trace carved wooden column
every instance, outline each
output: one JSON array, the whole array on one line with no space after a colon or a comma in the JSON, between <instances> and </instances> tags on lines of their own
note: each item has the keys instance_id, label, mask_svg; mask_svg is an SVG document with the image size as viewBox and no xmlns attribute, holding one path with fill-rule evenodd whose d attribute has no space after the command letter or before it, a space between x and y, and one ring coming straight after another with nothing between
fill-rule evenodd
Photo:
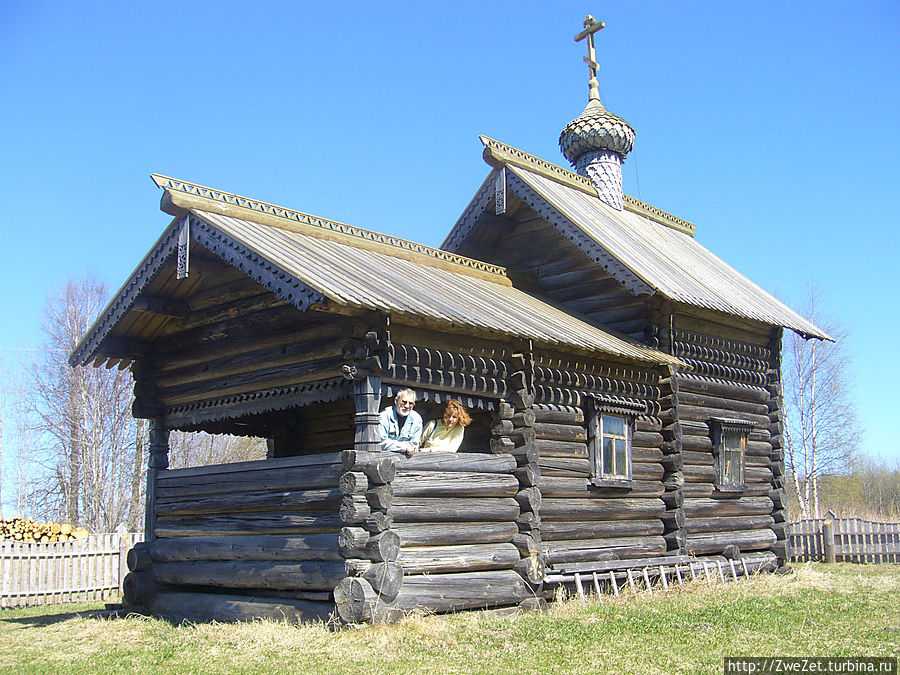
<instances>
[{"instance_id":1,"label":"carved wooden column","mask_svg":"<svg viewBox=\"0 0 900 675\"><path fill-rule=\"evenodd\" d=\"M156 518L155 509L157 499L156 494L156 480L160 471L165 471L168 467L169 431L165 429L160 418L152 418L150 422L150 440L147 475L146 492L145 531L145 542L151 542L156 538L155 531Z\"/></svg>"},{"instance_id":2,"label":"carved wooden column","mask_svg":"<svg viewBox=\"0 0 900 675\"><path fill-rule=\"evenodd\" d=\"M356 429L354 439L354 449L358 451L378 451L381 447L381 433L379 427L379 416L381 393L381 376L374 374L368 374L359 379L354 380L354 396L356 408L355 419Z\"/></svg>"}]
</instances>

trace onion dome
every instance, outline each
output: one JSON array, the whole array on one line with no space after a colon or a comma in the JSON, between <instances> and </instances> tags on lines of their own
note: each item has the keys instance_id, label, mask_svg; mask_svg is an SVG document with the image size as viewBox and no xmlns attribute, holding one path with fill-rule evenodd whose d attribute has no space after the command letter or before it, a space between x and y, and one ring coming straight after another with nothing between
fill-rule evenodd
<instances>
[{"instance_id":1,"label":"onion dome","mask_svg":"<svg viewBox=\"0 0 900 675\"><path fill-rule=\"evenodd\" d=\"M632 150L635 138L634 129L623 119L607 111L599 100L591 99L582 113L566 125L559 138L559 145L564 156L574 165L578 164L578 159L588 153L600 151L613 152L623 159Z\"/></svg>"}]
</instances>

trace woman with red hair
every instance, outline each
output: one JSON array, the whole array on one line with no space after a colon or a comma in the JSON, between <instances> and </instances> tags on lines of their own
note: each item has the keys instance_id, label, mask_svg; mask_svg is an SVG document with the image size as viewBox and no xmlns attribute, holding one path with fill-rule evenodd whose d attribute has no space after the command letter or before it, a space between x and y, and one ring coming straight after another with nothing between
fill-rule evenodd
<instances>
[{"instance_id":1,"label":"woman with red hair","mask_svg":"<svg viewBox=\"0 0 900 675\"><path fill-rule=\"evenodd\" d=\"M444 452L455 453L459 448L464 436L464 428L471 422L471 418L459 400L448 400L440 420L430 420L426 425L422 434L419 450L423 452Z\"/></svg>"}]
</instances>

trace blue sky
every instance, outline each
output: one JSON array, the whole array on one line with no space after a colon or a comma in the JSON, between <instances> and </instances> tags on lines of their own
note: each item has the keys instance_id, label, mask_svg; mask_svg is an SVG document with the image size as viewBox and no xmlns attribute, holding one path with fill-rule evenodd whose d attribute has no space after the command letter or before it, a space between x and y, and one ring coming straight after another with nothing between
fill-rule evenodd
<instances>
[{"instance_id":1,"label":"blue sky","mask_svg":"<svg viewBox=\"0 0 900 675\"><path fill-rule=\"evenodd\" d=\"M557 135L588 101L584 46L572 41L587 11L608 24L596 39L601 95L608 108L629 121L638 133L635 148L624 167L626 192L696 224L698 241L787 303L797 305L808 282L821 285L829 311L848 326L853 384L867 452L893 460L898 457L892 367L897 318L898 171L898 84L900 5L893 1L873 2L553 2L107 2L0 2L0 191L3 262L0 272L0 362L8 369L40 343L41 312L49 292L67 279L92 273L118 288L168 223L148 174L157 172L437 246L487 174L477 134L485 134L564 166Z\"/></svg>"}]
</instances>

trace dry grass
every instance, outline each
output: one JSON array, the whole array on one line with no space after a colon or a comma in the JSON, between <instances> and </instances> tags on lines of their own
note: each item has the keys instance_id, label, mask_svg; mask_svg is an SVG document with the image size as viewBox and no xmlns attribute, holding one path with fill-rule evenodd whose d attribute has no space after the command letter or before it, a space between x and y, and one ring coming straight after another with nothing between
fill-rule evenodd
<instances>
[{"instance_id":1,"label":"dry grass","mask_svg":"<svg viewBox=\"0 0 900 675\"><path fill-rule=\"evenodd\" d=\"M70 606L0 612L0 671L24 672L331 673L486 673L527 671L545 673L720 673L724 655L896 655L900 650L900 565L795 565L796 574L786 576L765 575L724 586L699 583L650 597L645 593L589 601L585 607L576 599L554 604L547 612L500 616L487 612L440 616L412 615L396 625L333 630L324 624L292 625L269 621L240 624L174 624L147 618L104 619L70 612Z\"/></svg>"}]
</instances>

